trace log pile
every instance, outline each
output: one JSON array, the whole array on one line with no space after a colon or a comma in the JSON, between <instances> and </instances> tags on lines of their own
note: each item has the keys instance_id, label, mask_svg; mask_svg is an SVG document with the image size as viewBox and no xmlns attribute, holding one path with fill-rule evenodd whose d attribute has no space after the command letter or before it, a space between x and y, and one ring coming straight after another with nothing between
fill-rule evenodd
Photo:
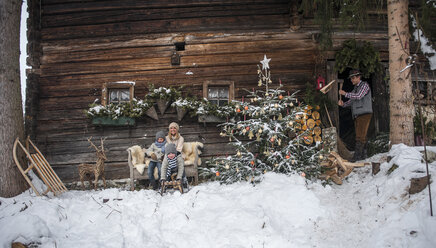
<instances>
[{"instance_id":1,"label":"log pile","mask_svg":"<svg viewBox=\"0 0 436 248\"><path fill-rule=\"evenodd\" d=\"M324 173L320 175L320 179L328 180L332 180L335 184L341 185L344 178L348 176L352 171L354 167L362 167L368 164L362 162L358 163L353 163L348 161L344 159L336 152L332 151L327 157L327 159L320 164L325 169Z\"/></svg>"}]
</instances>

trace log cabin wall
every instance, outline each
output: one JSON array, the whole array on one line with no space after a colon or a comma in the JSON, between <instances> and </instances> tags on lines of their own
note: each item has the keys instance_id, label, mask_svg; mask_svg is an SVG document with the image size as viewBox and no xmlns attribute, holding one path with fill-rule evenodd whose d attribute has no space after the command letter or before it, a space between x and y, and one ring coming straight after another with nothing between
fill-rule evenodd
<instances>
[{"instance_id":1,"label":"log cabin wall","mask_svg":"<svg viewBox=\"0 0 436 248\"><path fill-rule=\"evenodd\" d=\"M120 81L135 81L135 98L144 98L150 83L158 87L186 85L184 93L201 96L204 82L218 80L234 81L235 85L235 98L239 99L246 94L243 89L257 88L257 65L265 54L272 59L270 63L272 79L276 86L280 78L286 91L304 90L306 82L314 80L314 74L325 74L325 62L333 57L334 50L321 58L315 38L318 31L312 20L303 18L296 13L295 1L281 0L258 1L254 0L227 0L205 1L199 0L167 1L30 0L30 25L34 36L29 36L29 50L32 63L31 75L28 79L28 87L33 90L28 97L27 110L28 132L63 181L78 180L77 164L95 162L95 153L89 145L87 138L92 136L96 143L100 137L106 137L105 145L107 151L106 178L128 178L127 154L126 149L133 145L147 146L153 142L155 133L159 130L167 130L169 123L177 119L175 110L171 108L156 121L150 118L139 119L135 127L100 127L92 125L83 113L89 104L101 98L102 87L104 83ZM205 145L203 158L236 152L228 144L228 139L220 137L216 124L199 123L196 117L186 116L179 124L186 141L202 141ZM349 32L335 34L334 49L338 48L343 40L355 37L374 41L376 47L386 54L387 48L386 28L376 28L370 32L357 34ZM176 52L180 57L180 65L171 65L171 57ZM176 49L176 43L184 43L184 49Z\"/></svg>"}]
</instances>

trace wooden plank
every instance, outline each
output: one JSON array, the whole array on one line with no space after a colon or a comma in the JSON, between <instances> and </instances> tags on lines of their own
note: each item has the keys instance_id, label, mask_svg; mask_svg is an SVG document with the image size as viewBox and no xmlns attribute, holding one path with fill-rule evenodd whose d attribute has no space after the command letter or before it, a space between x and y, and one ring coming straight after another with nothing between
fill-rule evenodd
<instances>
[{"instance_id":1,"label":"wooden plank","mask_svg":"<svg viewBox=\"0 0 436 248\"><path fill-rule=\"evenodd\" d=\"M166 19L179 19L197 17L201 18L215 16L229 16L256 15L260 13L264 15L279 14L287 15L290 11L287 7L287 3L281 3L275 4L273 3L245 4L236 3L231 5L197 6L189 7L185 6L178 8L163 6L160 8L139 8L129 9L123 6L123 8L110 10L100 9L93 11L85 10L87 11L74 12L52 13L46 12L42 21L42 27L75 26L80 25L97 24L133 21L155 20ZM44 10L49 9L44 7Z\"/></svg>"},{"instance_id":2,"label":"wooden plank","mask_svg":"<svg viewBox=\"0 0 436 248\"><path fill-rule=\"evenodd\" d=\"M99 61L118 60L122 59L149 58L170 57L175 50L174 45L167 45L165 46L144 47L124 48L116 48L101 50L78 51L74 52L62 50L59 52L51 51L44 54L41 60L42 64L89 61ZM258 53L267 51L271 52L275 50L284 51L303 51L307 52L316 50L317 48L315 43L304 40L267 40L263 41L246 41L219 43L207 44L194 44L185 46L185 51L178 52L183 56L186 55L205 55L220 54L252 52Z\"/></svg>"},{"instance_id":3,"label":"wooden plank","mask_svg":"<svg viewBox=\"0 0 436 248\"><path fill-rule=\"evenodd\" d=\"M97 11L106 10L150 8L181 8L201 6L225 5L229 5L231 6L237 4L242 5L246 5L260 3L267 3L271 4L280 3L286 3L289 1L283 0L270 0L266 1L258 0L240 0L236 1L232 0L196 1L195 0L187 1L172 1L168 0L160 1L155 0L153 1L137 1L133 0L117 1L85 1L69 0L65 1L49 0L42 0L42 9L44 14L59 14L75 12Z\"/></svg>"},{"instance_id":4,"label":"wooden plank","mask_svg":"<svg viewBox=\"0 0 436 248\"><path fill-rule=\"evenodd\" d=\"M169 69L173 67L170 62L170 58L142 58L131 60L118 60L116 64L112 61L101 61L83 62L78 65L77 63L63 63L56 66L41 65L41 77L60 75L108 73L115 71L122 72L133 72L151 70ZM259 62L259 58L263 58L264 52L260 53L223 54L205 56L185 56L181 57L181 62L179 68L183 67L195 70L204 67L229 66L244 65L250 64L256 66ZM289 66L299 67L299 68L313 65L314 61L313 53L309 51L286 51L278 52L274 51L269 53L269 57L274 58L270 63L271 68L283 66L284 63Z\"/></svg>"},{"instance_id":5,"label":"wooden plank","mask_svg":"<svg viewBox=\"0 0 436 248\"><path fill-rule=\"evenodd\" d=\"M231 30L251 30L262 29L266 30L281 29L285 29L289 27L289 17L284 15L266 15L264 16L258 15L256 16L241 16L221 17L199 18L192 18L173 20L156 20L132 22L89 25L46 28L41 29L41 35L43 40L61 40L93 36L96 37L101 37L115 35L122 35L160 33L185 32L196 32L204 30L226 31Z\"/></svg>"},{"instance_id":6,"label":"wooden plank","mask_svg":"<svg viewBox=\"0 0 436 248\"><path fill-rule=\"evenodd\" d=\"M97 37L85 37L78 39L73 39L58 41L54 40L48 41L42 40L42 48L44 53L60 51L68 52L94 50L105 49L111 49L131 47L166 46L170 46L174 45L174 39L183 36L187 45L198 44L223 43L231 42L250 41L281 40L305 40L314 43L310 33L300 33L288 31L275 32L271 29L270 31L258 32L247 31L243 32L236 32L229 33L213 32L187 33L189 34L178 33L152 34L143 34L117 36Z\"/></svg>"}]
</instances>

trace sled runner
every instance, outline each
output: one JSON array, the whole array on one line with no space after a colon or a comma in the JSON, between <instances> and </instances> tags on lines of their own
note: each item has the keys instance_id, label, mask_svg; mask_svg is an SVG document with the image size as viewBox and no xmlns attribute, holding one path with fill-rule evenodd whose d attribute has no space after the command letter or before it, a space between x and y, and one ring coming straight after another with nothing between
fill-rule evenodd
<instances>
[{"instance_id":1,"label":"sled runner","mask_svg":"<svg viewBox=\"0 0 436 248\"><path fill-rule=\"evenodd\" d=\"M173 173L171 176L171 180L169 181L162 181L161 186L161 195L162 195L166 192L167 188L170 188L179 190L183 195L184 191L185 193L184 186L186 186L186 192L189 191L187 178L185 177L182 178L182 180L176 180L177 173Z\"/></svg>"},{"instance_id":2,"label":"sled runner","mask_svg":"<svg viewBox=\"0 0 436 248\"><path fill-rule=\"evenodd\" d=\"M44 183L47 187L47 190L41 194L46 195L50 191L56 195L68 191L67 189L52 168L48 162L39 150L28 137L26 140L26 147L24 147L17 137L13 147L13 157L16 164L25 179L32 188L37 196L41 195L34 186L28 176L29 171L35 168L40 178ZM17 147L21 148L24 153L29 161L29 166L25 171L19 162L17 155ZM30 144L34 153L31 153Z\"/></svg>"}]
</instances>

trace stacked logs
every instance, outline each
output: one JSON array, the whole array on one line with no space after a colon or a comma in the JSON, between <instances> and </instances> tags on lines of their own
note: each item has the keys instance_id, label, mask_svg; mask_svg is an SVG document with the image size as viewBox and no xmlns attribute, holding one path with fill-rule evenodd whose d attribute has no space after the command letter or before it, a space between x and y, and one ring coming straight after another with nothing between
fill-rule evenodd
<instances>
[{"instance_id":1,"label":"stacked logs","mask_svg":"<svg viewBox=\"0 0 436 248\"><path fill-rule=\"evenodd\" d=\"M326 171L320 175L320 179L328 180L332 180L335 184L341 185L344 178L348 176L352 171L354 167L362 167L368 164L362 162L358 163L353 163L348 161L344 159L336 152L332 151L327 157L327 159L322 162L321 165Z\"/></svg>"},{"instance_id":2,"label":"stacked logs","mask_svg":"<svg viewBox=\"0 0 436 248\"><path fill-rule=\"evenodd\" d=\"M320 108L319 106L315 106L314 110L312 106L308 106L304 109L304 113L301 115L297 115L295 120L294 131L297 133L301 134L309 130L311 131L303 137L305 144L309 145L315 142L322 142L321 135L321 129L320 125L321 125L320 113L318 112Z\"/></svg>"}]
</instances>

